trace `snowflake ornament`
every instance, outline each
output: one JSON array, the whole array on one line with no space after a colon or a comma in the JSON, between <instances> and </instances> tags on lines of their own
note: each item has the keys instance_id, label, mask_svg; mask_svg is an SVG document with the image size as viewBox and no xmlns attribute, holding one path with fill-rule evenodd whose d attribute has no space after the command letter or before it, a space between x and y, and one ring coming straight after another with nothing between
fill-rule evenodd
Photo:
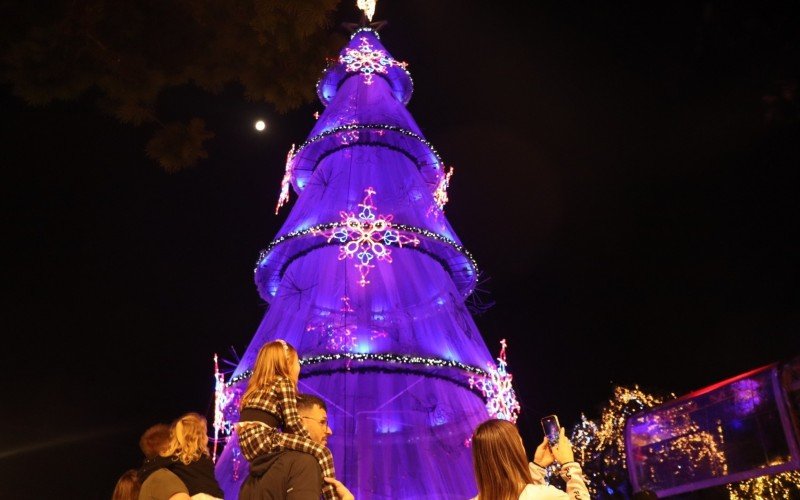
<instances>
[{"instance_id":1,"label":"snowflake ornament","mask_svg":"<svg viewBox=\"0 0 800 500\"><path fill-rule=\"evenodd\" d=\"M386 74L389 67L396 66L406 69L408 63L395 60L388 55L385 51L373 48L366 37L361 37L361 43L357 49L347 49L344 55L339 57L339 62L346 65L346 72L362 72L364 84L371 85L373 81L372 78L375 73Z\"/></svg>"},{"instance_id":2,"label":"snowflake ornament","mask_svg":"<svg viewBox=\"0 0 800 500\"><path fill-rule=\"evenodd\" d=\"M220 440L220 434L229 435L232 429L232 423L225 415L225 410L234 397L233 393L226 388L224 374L219 370L217 354L214 354L214 368L215 390L214 418L213 423L214 434L212 459L216 462L217 454L217 446Z\"/></svg>"},{"instance_id":3,"label":"snowflake ornament","mask_svg":"<svg viewBox=\"0 0 800 500\"><path fill-rule=\"evenodd\" d=\"M332 228L315 232L326 237L328 242L335 240L341 242L339 260L356 258L358 262L355 266L359 272L360 278L359 284L363 287L370 283L367 279L368 274L375 266L372 261L384 261L390 264L392 262L391 251L388 247L394 245L402 248L405 245L417 246L420 241L416 236L409 236L391 228L393 215L375 215L376 208L372 201L372 196L377 193L371 186L365 190L365 196L362 202L358 206L362 208L357 216L351 212L340 211L341 222Z\"/></svg>"},{"instance_id":4,"label":"snowflake ornament","mask_svg":"<svg viewBox=\"0 0 800 500\"><path fill-rule=\"evenodd\" d=\"M503 338L500 342L501 350L497 360L499 364L495 368L491 363L487 363L487 368L488 375L480 378L470 377L469 382L471 388L477 387L486 400L486 407L490 417L516 422L520 411L520 406L511 383L512 375L507 372L506 353L507 342Z\"/></svg>"}]
</instances>

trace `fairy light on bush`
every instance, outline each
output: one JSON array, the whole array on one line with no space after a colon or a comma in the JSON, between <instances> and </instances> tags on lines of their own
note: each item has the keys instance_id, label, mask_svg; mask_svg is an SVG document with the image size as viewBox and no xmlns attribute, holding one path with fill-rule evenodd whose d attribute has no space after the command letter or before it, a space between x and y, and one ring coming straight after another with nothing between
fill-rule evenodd
<instances>
[{"instance_id":1,"label":"fairy light on bush","mask_svg":"<svg viewBox=\"0 0 800 500\"><path fill-rule=\"evenodd\" d=\"M779 473L774 475L757 477L740 482L727 485L728 492L731 500L770 499L776 500L778 499L789 500L800 497L800 471L795 470Z\"/></svg>"}]
</instances>

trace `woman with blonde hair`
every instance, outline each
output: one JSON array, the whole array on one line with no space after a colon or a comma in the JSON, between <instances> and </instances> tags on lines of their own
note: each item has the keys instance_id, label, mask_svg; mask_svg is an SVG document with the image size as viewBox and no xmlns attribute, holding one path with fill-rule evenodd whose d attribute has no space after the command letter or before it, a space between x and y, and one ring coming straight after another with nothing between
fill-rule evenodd
<instances>
[{"instance_id":1,"label":"woman with blonde hair","mask_svg":"<svg viewBox=\"0 0 800 500\"><path fill-rule=\"evenodd\" d=\"M166 448L160 451L158 456L148 460L140 471L143 481L151 474L162 467L168 469L173 473L183 482L192 498L198 499L223 498L223 493L214 475L214 467L208 448L208 435L206 419L201 415L192 412L184 415L174 421L170 427L170 438Z\"/></svg>"},{"instance_id":2,"label":"woman with blonde hair","mask_svg":"<svg viewBox=\"0 0 800 500\"><path fill-rule=\"evenodd\" d=\"M283 339L267 343L259 350L248 385L241 399L240 420L236 425L239 445L244 456L250 463L270 453L285 450L293 450L310 454L318 460L324 477L334 478L333 456L328 448L312 440L308 432L301 422L297 409L297 386L300 370L299 357L297 351ZM338 498L333 484L326 484L322 491L324 497L330 500Z\"/></svg>"},{"instance_id":3,"label":"woman with blonde hair","mask_svg":"<svg viewBox=\"0 0 800 500\"><path fill-rule=\"evenodd\" d=\"M472 452L475 475L479 493L473 500L535 500L560 499L589 500L589 495L580 466L574 459L571 443L566 438L562 426L558 443L551 448L546 437L536 450L533 463L529 464L521 437L515 425L505 420L491 419L479 425L472 436ZM567 493L544 482L545 469L555 461L561 464L561 474L567 485Z\"/></svg>"}]
</instances>

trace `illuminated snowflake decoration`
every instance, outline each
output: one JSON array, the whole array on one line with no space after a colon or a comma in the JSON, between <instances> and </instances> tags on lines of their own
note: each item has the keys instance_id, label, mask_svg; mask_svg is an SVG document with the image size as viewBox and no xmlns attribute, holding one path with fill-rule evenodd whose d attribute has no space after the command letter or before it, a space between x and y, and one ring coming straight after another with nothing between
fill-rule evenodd
<instances>
[{"instance_id":1,"label":"illuminated snowflake decoration","mask_svg":"<svg viewBox=\"0 0 800 500\"><path fill-rule=\"evenodd\" d=\"M407 245L417 246L420 242L416 236L410 236L394 229L391 222L394 215L376 215L377 208L372 201L372 196L377 193L370 187L365 190L365 196L362 202L358 205L361 209L357 216L351 212L340 211L342 221L333 228L314 231L326 237L328 242L335 240L341 242L339 260L355 258L358 262L355 266L360 275L359 284L363 287L370 283L367 277L369 273L375 266L373 260L392 263L391 251L388 247L392 245L400 247Z\"/></svg>"},{"instance_id":2,"label":"illuminated snowflake decoration","mask_svg":"<svg viewBox=\"0 0 800 500\"><path fill-rule=\"evenodd\" d=\"M295 146L293 143L290 150L287 154L284 175L281 181L281 189L278 201L276 206L275 213L277 215L280 209L289 199L289 190L292 174L293 176Z\"/></svg>"},{"instance_id":3,"label":"illuminated snowflake decoration","mask_svg":"<svg viewBox=\"0 0 800 500\"><path fill-rule=\"evenodd\" d=\"M346 65L346 72L360 72L363 76L364 83L371 85L373 81L372 78L375 73L386 74L389 67L396 66L406 69L407 63L398 61L392 58L384 51L373 48L366 37L361 37L361 43L357 49L347 49L344 55L339 57L339 62Z\"/></svg>"},{"instance_id":4,"label":"illuminated snowflake decoration","mask_svg":"<svg viewBox=\"0 0 800 500\"><path fill-rule=\"evenodd\" d=\"M520 406L512 386L512 375L507 372L506 353L507 344L506 339L501 339L501 352L497 359L498 363L497 367L493 367L491 363L487 363L488 375L480 378L470 377L469 382L471 388L477 387L486 400L486 407L490 417L509 421L516 422L520 411Z\"/></svg>"},{"instance_id":5,"label":"illuminated snowflake decoration","mask_svg":"<svg viewBox=\"0 0 800 500\"><path fill-rule=\"evenodd\" d=\"M215 398L213 426L214 430L213 449L212 458L215 462L217 455L217 446L220 439L220 434L229 435L232 428L232 424L230 420L225 417L225 410L233 399L233 392L226 387L224 374L220 372L218 364L218 357L215 353L214 359Z\"/></svg>"}]
</instances>

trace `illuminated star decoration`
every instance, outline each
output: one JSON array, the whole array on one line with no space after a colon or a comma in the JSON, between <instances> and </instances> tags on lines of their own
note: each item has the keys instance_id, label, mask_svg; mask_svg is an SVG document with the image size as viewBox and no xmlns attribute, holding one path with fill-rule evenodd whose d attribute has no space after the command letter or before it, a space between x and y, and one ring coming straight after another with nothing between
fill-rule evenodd
<instances>
[{"instance_id":1,"label":"illuminated star decoration","mask_svg":"<svg viewBox=\"0 0 800 500\"><path fill-rule=\"evenodd\" d=\"M368 20L372 21L374 14L375 9L377 0L357 0L357 8L362 11L363 11Z\"/></svg>"},{"instance_id":2,"label":"illuminated star decoration","mask_svg":"<svg viewBox=\"0 0 800 500\"><path fill-rule=\"evenodd\" d=\"M394 215L375 215L377 208L372 202L372 196L377 193L371 186L365 190L365 196L362 202L358 206L362 208L357 216L351 212L340 211L342 222L333 228L317 232L327 238L328 243L335 239L341 243L339 256L339 260L356 258L358 262L355 266L360 274L359 284L363 287L370 283L367 279L369 272L376 266L370 262L374 259L392 264L390 245L395 245L401 248L405 245L418 245L420 241L416 236L410 236L393 229L391 221Z\"/></svg>"},{"instance_id":3,"label":"illuminated star decoration","mask_svg":"<svg viewBox=\"0 0 800 500\"><path fill-rule=\"evenodd\" d=\"M289 188L293 171L294 164L293 159L295 151L295 146L293 143L290 150L287 154L284 175L281 181L281 189L278 201L276 206L275 213L277 215L280 209L289 199Z\"/></svg>"},{"instance_id":4,"label":"illuminated star decoration","mask_svg":"<svg viewBox=\"0 0 800 500\"><path fill-rule=\"evenodd\" d=\"M340 56L339 62L346 65L346 72L362 72L364 83L368 85L372 85L372 78L374 73L387 74L387 67L398 66L404 69L407 67L407 63L395 60L387 55L384 51L374 49L369 42L366 37L361 37L361 45L359 45L358 50L352 49L347 49L344 56Z\"/></svg>"},{"instance_id":5,"label":"illuminated star decoration","mask_svg":"<svg viewBox=\"0 0 800 500\"><path fill-rule=\"evenodd\" d=\"M493 367L491 363L487 363L488 372L487 376L480 378L470 377L469 381L470 387L477 387L486 399L486 407L490 417L509 421L513 423L517 421L520 410L520 406L512 386L512 375L507 372L506 353L507 342L504 338L500 341L501 350L497 359L498 363L497 368Z\"/></svg>"}]
</instances>

